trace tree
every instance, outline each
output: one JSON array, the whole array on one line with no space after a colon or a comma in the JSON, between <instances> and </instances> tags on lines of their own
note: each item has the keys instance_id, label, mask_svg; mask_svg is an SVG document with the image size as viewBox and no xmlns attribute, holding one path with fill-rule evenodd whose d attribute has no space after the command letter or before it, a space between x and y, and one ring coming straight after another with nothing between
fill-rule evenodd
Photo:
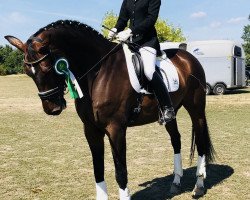
<instances>
[{"instance_id":1,"label":"tree","mask_svg":"<svg viewBox=\"0 0 250 200\"><path fill-rule=\"evenodd\" d=\"M157 31L158 37L160 42L168 41L175 42L182 42L186 40L186 39L183 34L181 28L176 28L172 25L168 24L167 20L164 20L160 18L158 18L158 19L155 26Z\"/></svg>"},{"instance_id":2,"label":"tree","mask_svg":"<svg viewBox=\"0 0 250 200\"><path fill-rule=\"evenodd\" d=\"M23 69L22 64L23 55L20 51L16 49L12 49L12 47L8 45L4 46L6 47L0 46L0 75L5 75L12 74L23 73Z\"/></svg>"},{"instance_id":3,"label":"tree","mask_svg":"<svg viewBox=\"0 0 250 200\"><path fill-rule=\"evenodd\" d=\"M159 41L162 42L166 41L177 42L181 42L186 40L186 39L183 34L181 28L177 27L177 28L172 25L173 24L168 24L167 20L164 20L160 18L158 18L158 19L155 26L158 34ZM111 12L107 12L104 17L103 20L102 24L108 27L109 28L113 28L115 25L118 18L118 17L112 10ZM109 31L107 29L103 28L102 31L103 34L106 38L107 36Z\"/></svg>"},{"instance_id":4,"label":"tree","mask_svg":"<svg viewBox=\"0 0 250 200\"><path fill-rule=\"evenodd\" d=\"M118 18L119 17L115 14L114 13L113 11L109 11L111 12L107 12L104 17L102 23L104 25L110 29L112 29L115 25ZM102 28L102 32L105 37L107 37L109 30L105 29L107 28Z\"/></svg>"},{"instance_id":5,"label":"tree","mask_svg":"<svg viewBox=\"0 0 250 200\"><path fill-rule=\"evenodd\" d=\"M246 65L249 66L250 66L250 26L249 24L245 26L243 32L242 38L244 41L243 47L246 55ZM250 21L250 16L249 14L248 20Z\"/></svg>"}]
</instances>

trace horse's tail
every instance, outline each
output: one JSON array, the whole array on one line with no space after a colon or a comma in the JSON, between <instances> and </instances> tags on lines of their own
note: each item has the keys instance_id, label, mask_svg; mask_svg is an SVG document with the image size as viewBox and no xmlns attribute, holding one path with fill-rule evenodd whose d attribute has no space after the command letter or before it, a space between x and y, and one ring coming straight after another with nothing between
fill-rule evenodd
<instances>
[{"instance_id":1,"label":"horse's tail","mask_svg":"<svg viewBox=\"0 0 250 200\"><path fill-rule=\"evenodd\" d=\"M206 163L208 164L214 161L215 161L215 157L216 153L213 146L212 142L210 138L209 131L207 124L207 121L205 116L204 119L202 134L202 138L204 142L204 153L206 157ZM192 135L191 142L190 157L190 161L192 164L193 157L194 159L195 145L195 131L193 126L192 129Z\"/></svg>"},{"instance_id":2,"label":"horse's tail","mask_svg":"<svg viewBox=\"0 0 250 200\"><path fill-rule=\"evenodd\" d=\"M191 141L190 156L190 166L194 158L195 146L195 134L194 127L192 127L192 136Z\"/></svg>"}]
</instances>

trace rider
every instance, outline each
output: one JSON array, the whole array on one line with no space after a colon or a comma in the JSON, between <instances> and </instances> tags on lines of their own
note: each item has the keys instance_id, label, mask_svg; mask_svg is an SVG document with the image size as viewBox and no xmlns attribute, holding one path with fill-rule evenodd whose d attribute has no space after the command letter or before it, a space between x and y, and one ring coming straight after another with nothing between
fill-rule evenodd
<instances>
[{"instance_id":1,"label":"rider","mask_svg":"<svg viewBox=\"0 0 250 200\"><path fill-rule=\"evenodd\" d=\"M113 38L116 33L118 32L117 36L116 36L119 41L126 41L132 35L132 41L141 46L139 50L144 64L144 72L152 87L160 105L162 113L162 117L161 121L164 123L168 122L175 118L175 114L173 106L167 89L165 85L161 76L155 71L156 55L160 48L159 42L157 37L157 33L154 25L155 25L160 10L161 0L123 0L118 20L114 28L112 28L108 35L108 38ZM129 19L130 21L130 25L128 29L124 30L127 25Z\"/></svg>"}]
</instances>

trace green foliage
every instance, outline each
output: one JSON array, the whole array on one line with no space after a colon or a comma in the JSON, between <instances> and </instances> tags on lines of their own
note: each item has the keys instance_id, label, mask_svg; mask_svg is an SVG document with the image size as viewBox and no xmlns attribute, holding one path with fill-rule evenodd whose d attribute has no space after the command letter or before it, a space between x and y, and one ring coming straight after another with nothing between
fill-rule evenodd
<instances>
[{"instance_id":1,"label":"green foliage","mask_svg":"<svg viewBox=\"0 0 250 200\"><path fill-rule=\"evenodd\" d=\"M110 29L112 29L115 25L118 18L118 16L113 13L115 12L111 11L109 12L107 12L104 17L102 23L104 25ZM108 29L102 28L102 32L105 37L109 36L108 35L108 32L110 31L106 30Z\"/></svg>"},{"instance_id":2,"label":"green foliage","mask_svg":"<svg viewBox=\"0 0 250 200\"><path fill-rule=\"evenodd\" d=\"M167 41L178 42L185 41L186 39L183 34L181 28L177 27L177 28L170 24L168 24L167 20L164 20L160 18L158 18L158 19L155 26L157 31L159 40L160 42ZM112 10L111 12L107 12L104 17L103 20L102 24L108 27L109 28L113 28L115 25L118 18L118 17ZM106 38L107 36L109 31L107 29L103 28L102 31L103 34Z\"/></svg>"},{"instance_id":3,"label":"green foliage","mask_svg":"<svg viewBox=\"0 0 250 200\"><path fill-rule=\"evenodd\" d=\"M181 42L186 40L186 39L183 35L181 28L176 28L172 25L168 24L167 20L164 20L160 18L158 18L158 19L155 26L158 34L159 41L162 42L166 41L177 42Z\"/></svg>"},{"instance_id":4,"label":"green foliage","mask_svg":"<svg viewBox=\"0 0 250 200\"><path fill-rule=\"evenodd\" d=\"M244 41L243 47L246 55L246 65L250 66L250 25L246 25L244 28L242 38ZM250 14L248 19L249 19L250 22Z\"/></svg>"},{"instance_id":5,"label":"green foliage","mask_svg":"<svg viewBox=\"0 0 250 200\"><path fill-rule=\"evenodd\" d=\"M0 46L0 75L5 75L14 74L23 73L22 60L23 56L21 52L20 51L16 49L12 49L12 47L8 45L4 46L6 47Z\"/></svg>"}]
</instances>

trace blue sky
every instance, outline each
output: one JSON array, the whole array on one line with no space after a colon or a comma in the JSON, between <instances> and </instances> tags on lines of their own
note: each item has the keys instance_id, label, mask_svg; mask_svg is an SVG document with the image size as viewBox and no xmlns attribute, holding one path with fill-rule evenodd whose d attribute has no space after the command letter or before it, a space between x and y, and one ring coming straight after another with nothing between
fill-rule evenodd
<instances>
[{"instance_id":1,"label":"blue sky","mask_svg":"<svg viewBox=\"0 0 250 200\"><path fill-rule=\"evenodd\" d=\"M112 11L118 15L122 0L64 0L44 0L40 1L36 0L0 0L0 45L8 44L3 35L12 35L17 37L24 41L26 41L30 35L34 33L40 28L50 23L59 19L72 19L80 21L87 24L100 31L103 17L107 11ZM249 23L248 16L250 13L250 0L166 0L162 0L162 4L160 12L160 17L163 19L167 19L169 23L173 24L174 26L182 28L185 37L189 40L231 39L230 40L242 41L241 38L243 31L243 27Z\"/></svg>"}]
</instances>

